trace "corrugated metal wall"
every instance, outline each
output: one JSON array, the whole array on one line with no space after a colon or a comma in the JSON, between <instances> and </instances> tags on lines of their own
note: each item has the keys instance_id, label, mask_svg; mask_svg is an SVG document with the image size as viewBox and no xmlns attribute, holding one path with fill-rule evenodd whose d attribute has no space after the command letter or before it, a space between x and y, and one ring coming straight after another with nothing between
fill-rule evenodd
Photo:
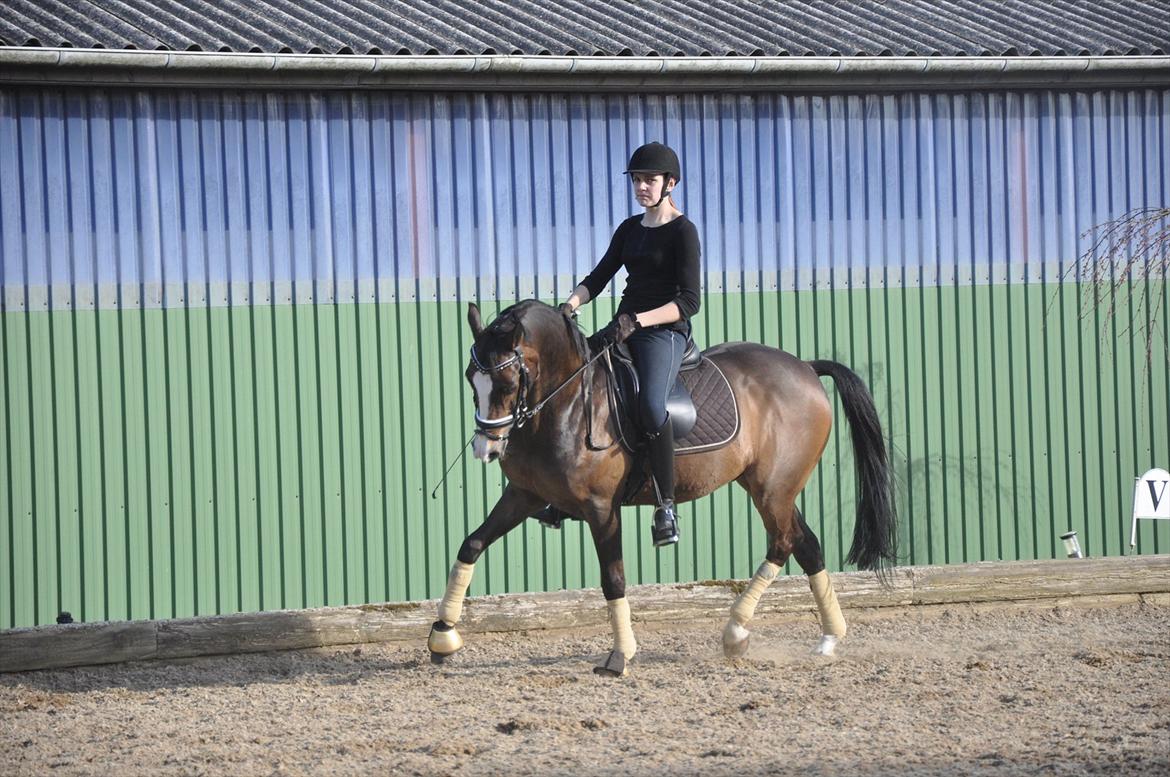
<instances>
[{"instance_id":1,"label":"corrugated metal wall","mask_svg":"<svg viewBox=\"0 0 1170 777\"><path fill-rule=\"evenodd\" d=\"M1170 202L1170 91L1144 91L825 96L681 96L443 95L0 89L0 248L3 258L0 490L0 627L49 622L61 608L87 621L436 597L459 542L487 511L501 487L499 469L464 460L433 502L426 494L470 434L470 394L461 380L469 339L463 319L467 299L495 311L521 297L562 298L603 252L614 224L635 209L619 172L631 147L660 138L680 149L685 177L679 200L702 234L708 288L696 328L700 344L745 338L851 364L871 383L890 436L901 481L905 563L1053 557L1061 531L1076 527L1091 555L1125 553L1132 477L1170 457L1166 281L1123 283L1118 319L1085 304L1075 260L1094 235L1081 233L1134 207ZM748 576L763 554L763 535L745 494L727 489L684 508L684 542L662 553L649 546L646 511L630 510L624 538L631 582ZM487 553L471 593L598 585L594 550L579 524L553 534L531 522ZM853 470L845 427L840 422L802 504L836 570L852 532ZM1130 320L1158 298L1163 306L1149 367L1143 331ZM1166 552L1170 527L1145 524L1138 551ZM614 300L602 299L585 318L592 327L611 316Z\"/></svg>"}]
</instances>

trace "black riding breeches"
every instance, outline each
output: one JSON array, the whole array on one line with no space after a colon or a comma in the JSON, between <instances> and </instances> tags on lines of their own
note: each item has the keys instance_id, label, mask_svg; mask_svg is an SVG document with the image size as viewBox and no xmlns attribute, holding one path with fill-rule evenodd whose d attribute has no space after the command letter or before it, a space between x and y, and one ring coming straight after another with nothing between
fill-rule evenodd
<instances>
[{"instance_id":1,"label":"black riding breeches","mask_svg":"<svg viewBox=\"0 0 1170 777\"><path fill-rule=\"evenodd\" d=\"M688 339L684 333L665 326L637 330L627 341L639 380L639 420L644 431L652 432L660 429L667 420L666 401L677 377Z\"/></svg>"}]
</instances>

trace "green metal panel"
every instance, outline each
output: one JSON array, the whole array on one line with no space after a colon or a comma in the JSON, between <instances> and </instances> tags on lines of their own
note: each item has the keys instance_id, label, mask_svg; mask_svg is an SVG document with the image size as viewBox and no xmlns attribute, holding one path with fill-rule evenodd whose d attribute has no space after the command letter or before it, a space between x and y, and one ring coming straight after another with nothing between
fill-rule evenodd
<instances>
[{"instance_id":1,"label":"green metal panel","mask_svg":"<svg viewBox=\"0 0 1170 777\"><path fill-rule=\"evenodd\" d=\"M464 459L432 500L428 493L470 434L469 393L462 376L468 340L463 303L265 305L159 310L92 310L3 313L3 452L0 616L5 627L50 622L61 608L85 620L156 617L437 597L457 547L502 491L500 470ZM887 430L899 479L905 564L1059 556L1059 533L1076 528L1089 555L1126 554L1133 475L1170 455L1166 360L1145 361L1144 335L1123 323L1132 303L1123 300L1117 323L1086 307L1078 285L1013 283L953 287L859 288L708 294L695 328L700 345L743 338L780 346L805 358L833 357L853 366L871 386ZM683 508L684 541L659 553L647 541L648 510L627 509L623 537L630 583L748 576L763 556L764 535L746 494L735 485ZM477 574L472 594L598 585L598 574L589 534L576 522L557 534L529 522L488 552ZM838 407L837 423L822 462L799 501L822 541L830 569L840 568L852 534L855 488L849 437ZM1170 524L1141 524L1138 553L1170 550ZM1168 300L1165 282L1133 283L1134 294ZM590 328L608 317L612 301L602 298L582 323Z\"/></svg>"}]
</instances>

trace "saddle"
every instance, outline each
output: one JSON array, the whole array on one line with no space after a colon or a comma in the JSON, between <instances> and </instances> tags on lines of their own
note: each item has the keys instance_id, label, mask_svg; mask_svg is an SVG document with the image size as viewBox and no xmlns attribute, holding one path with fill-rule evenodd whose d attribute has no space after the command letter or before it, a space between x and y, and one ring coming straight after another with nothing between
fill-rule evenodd
<instances>
[{"instance_id":1,"label":"saddle","mask_svg":"<svg viewBox=\"0 0 1170 777\"><path fill-rule=\"evenodd\" d=\"M739 432L739 416L737 403L726 378L716 363L703 356L692 339L688 338L678 377L667 399L666 408L672 421L676 455L714 450L729 444ZM637 398L640 387L632 356L625 343L612 348L606 360L609 377L611 409L616 420L622 445L631 453L640 448L644 432L637 421Z\"/></svg>"}]
</instances>

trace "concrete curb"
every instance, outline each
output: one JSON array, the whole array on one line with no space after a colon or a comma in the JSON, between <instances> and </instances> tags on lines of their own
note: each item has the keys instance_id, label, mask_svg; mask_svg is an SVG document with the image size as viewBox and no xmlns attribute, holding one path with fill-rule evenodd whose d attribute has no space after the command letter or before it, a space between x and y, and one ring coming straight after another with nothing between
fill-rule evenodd
<instances>
[{"instance_id":1,"label":"concrete curb","mask_svg":"<svg viewBox=\"0 0 1170 777\"><path fill-rule=\"evenodd\" d=\"M387 641L413 641L423 650L438 601L249 613L170 620L55 625L0 631L0 673L151 659L170 659ZM891 587L882 587L871 573L838 573L831 576L845 612L874 608L970 603L1014 603L1079 599L1132 603L1141 595L1170 593L1170 555L1027 562L988 562L950 566L908 567L896 569ZM464 634L597 627L606 625L606 609L599 589L480 597L468 599L460 626ZM628 592L635 622L647 624L724 618L745 581L712 581L708 582L634 586ZM814 613L814 608L804 575L778 578L762 599L756 616Z\"/></svg>"}]
</instances>

